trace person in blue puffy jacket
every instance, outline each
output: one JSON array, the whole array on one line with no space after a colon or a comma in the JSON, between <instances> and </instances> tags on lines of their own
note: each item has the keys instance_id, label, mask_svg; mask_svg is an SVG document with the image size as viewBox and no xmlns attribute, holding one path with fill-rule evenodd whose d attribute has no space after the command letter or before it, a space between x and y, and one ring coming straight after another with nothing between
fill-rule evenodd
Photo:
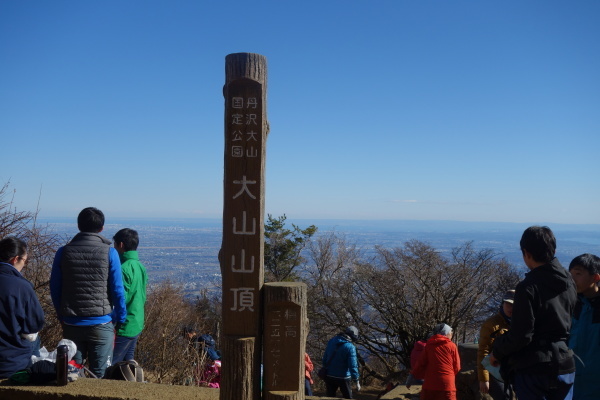
<instances>
[{"instance_id":1,"label":"person in blue puffy jacket","mask_svg":"<svg viewBox=\"0 0 600 400\"><path fill-rule=\"evenodd\" d=\"M325 380L326 386L326 396L335 398L338 387L342 393L344 399L353 399L352 395L351 382L355 382L358 392L360 388L356 348L354 344L358 337L358 329L353 326L349 326L345 331L338 334L329 340L323 358L323 365L327 370L327 375Z\"/></svg>"}]
</instances>

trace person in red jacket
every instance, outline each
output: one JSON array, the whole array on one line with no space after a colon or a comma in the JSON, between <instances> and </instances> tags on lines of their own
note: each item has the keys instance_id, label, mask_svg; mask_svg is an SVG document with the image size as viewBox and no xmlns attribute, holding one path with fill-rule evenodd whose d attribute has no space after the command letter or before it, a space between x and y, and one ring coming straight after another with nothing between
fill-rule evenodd
<instances>
[{"instance_id":1,"label":"person in red jacket","mask_svg":"<svg viewBox=\"0 0 600 400\"><path fill-rule=\"evenodd\" d=\"M421 394L421 400L456 400L456 395L455 376L460 369L460 360L457 347L451 340L453 332L450 326L442 323L437 325L433 330L433 335L428 339L427 344L412 373L417 379L424 379Z\"/></svg>"},{"instance_id":2,"label":"person in red jacket","mask_svg":"<svg viewBox=\"0 0 600 400\"><path fill-rule=\"evenodd\" d=\"M410 355L410 359L411 369L413 369L416 367L417 363L423 352L427 343L426 340L420 340L415 343ZM411 374L409 374L408 378L405 385L408 388L415 384L421 384L423 383L422 379L417 379Z\"/></svg>"},{"instance_id":3,"label":"person in red jacket","mask_svg":"<svg viewBox=\"0 0 600 400\"><path fill-rule=\"evenodd\" d=\"M305 353L304 361L305 363L305 395L308 396L313 396L312 390L311 386L314 382L311 375L314 368L312 361L307 353Z\"/></svg>"}]
</instances>

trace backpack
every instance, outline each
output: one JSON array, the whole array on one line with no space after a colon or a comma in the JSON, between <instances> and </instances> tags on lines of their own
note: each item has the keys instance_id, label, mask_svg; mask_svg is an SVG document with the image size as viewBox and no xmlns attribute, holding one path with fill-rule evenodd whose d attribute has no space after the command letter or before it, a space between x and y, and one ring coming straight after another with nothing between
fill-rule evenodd
<instances>
[{"instance_id":1,"label":"backpack","mask_svg":"<svg viewBox=\"0 0 600 400\"><path fill-rule=\"evenodd\" d=\"M204 343L206 347L214 348L215 346L215 341L211 335L209 334L202 334L204 335L200 335L197 340L199 344L200 343Z\"/></svg>"},{"instance_id":2,"label":"backpack","mask_svg":"<svg viewBox=\"0 0 600 400\"><path fill-rule=\"evenodd\" d=\"M133 382L144 382L144 375L143 370L136 361L132 360L118 362L107 368L103 379L123 380Z\"/></svg>"}]
</instances>

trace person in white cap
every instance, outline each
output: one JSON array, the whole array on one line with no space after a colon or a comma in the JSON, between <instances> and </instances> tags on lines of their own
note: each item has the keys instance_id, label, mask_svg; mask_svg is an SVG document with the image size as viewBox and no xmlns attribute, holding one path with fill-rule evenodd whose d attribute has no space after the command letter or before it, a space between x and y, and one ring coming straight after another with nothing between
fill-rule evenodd
<instances>
[{"instance_id":1,"label":"person in white cap","mask_svg":"<svg viewBox=\"0 0 600 400\"><path fill-rule=\"evenodd\" d=\"M420 398L423 400L456 400L456 394L455 377L460 369L460 360L457 347L451 340L453 335L453 331L451 327L444 322L435 326L433 330L433 334L428 340L423 353L419 359L416 366L411 372L417 379L424 379Z\"/></svg>"},{"instance_id":2,"label":"person in white cap","mask_svg":"<svg viewBox=\"0 0 600 400\"><path fill-rule=\"evenodd\" d=\"M351 382L355 382L357 391L360 391L359 375L356 349L354 343L358 338L358 330L355 326L350 326L340 333L329 340L323 358L323 367L327 370L325 380L327 397L335 397L338 387L342 393L344 399L353 399L352 395Z\"/></svg>"},{"instance_id":3,"label":"person in white cap","mask_svg":"<svg viewBox=\"0 0 600 400\"><path fill-rule=\"evenodd\" d=\"M482 325L480 330L479 343L477 357L477 368L480 392L488 394L495 400L501 400L506 398L504 384L498 380L485 369L481 362L491 351L495 338L504 333L510 328L514 299L515 290L508 290L503 296L498 313L487 319Z\"/></svg>"}]
</instances>

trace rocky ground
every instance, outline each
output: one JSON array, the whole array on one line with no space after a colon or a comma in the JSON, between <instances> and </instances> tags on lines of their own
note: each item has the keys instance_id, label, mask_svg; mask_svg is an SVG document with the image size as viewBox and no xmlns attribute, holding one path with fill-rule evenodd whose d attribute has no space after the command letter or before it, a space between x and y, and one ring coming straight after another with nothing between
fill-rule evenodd
<instances>
[{"instance_id":1,"label":"rocky ground","mask_svg":"<svg viewBox=\"0 0 600 400\"><path fill-rule=\"evenodd\" d=\"M353 391L353 397L357 400L390 400L394 399L401 400L415 400L419 399L421 385L416 385L408 389L403 385L399 385L389 392L385 393L385 386L373 385L362 387L360 392ZM314 393L315 396L325 396L325 392L321 390L316 390ZM338 398L342 396L338 391Z\"/></svg>"},{"instance_id":2,"label":"rocky ground","mask_svg":"<svg viewBox=\"0 0 600 400\"><path fill-rule=\"evenodd\" d=\"M377 385L370 385L365 387L359 392L353 391L353 397L358 400L415 400L419 399L421 389L421 385L414 385L408 390L405 385L400 384L388 393L384 393L384 387ZM473 370L467 370L459 373L456 380L457 388L457 398L460 400L485 400L492 399L487 395L481 395L479 392L479 387L477 379L477 373ZM325 396L324 388L322 388L317 384L314 389L315 396ZM338 391L338 398L341 398L341 394Z\"/></svg>"}]
</instances>

